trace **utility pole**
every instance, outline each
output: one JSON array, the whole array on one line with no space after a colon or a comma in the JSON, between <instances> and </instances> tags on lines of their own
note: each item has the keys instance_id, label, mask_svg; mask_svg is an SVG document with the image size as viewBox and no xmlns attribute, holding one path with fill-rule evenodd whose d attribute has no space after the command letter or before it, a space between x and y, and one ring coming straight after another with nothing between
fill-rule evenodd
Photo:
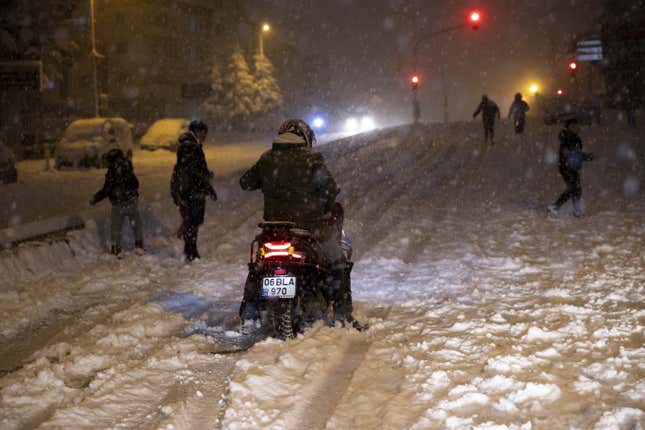
<instances>
[{"instance_id":1,"label":"utility pole","mask_svg":"<svg viewBox=\"0 0 645 430\"><path fill-rule=\"evenodd\" d=\"M442 82L443 92L443 119L444 123L448 123L449 118L448 109L448 84L445 77L445 64L440 65L440 70Z\"/></svg>"},{"instance_id":2,"label":"utility pole","mask_svg":"<svg viewBox=\"0 0 645 430\"><path fill-rule=\"evenodd\" d=\"M91 32L91 45L92 49L91 53L92 57L93 75L94 117L100 117L99 99L98 76L98 58L102 56L97 52L96 47L95 13L95 0L90 0L90 10Z\"/></svg>"}]
</instances>

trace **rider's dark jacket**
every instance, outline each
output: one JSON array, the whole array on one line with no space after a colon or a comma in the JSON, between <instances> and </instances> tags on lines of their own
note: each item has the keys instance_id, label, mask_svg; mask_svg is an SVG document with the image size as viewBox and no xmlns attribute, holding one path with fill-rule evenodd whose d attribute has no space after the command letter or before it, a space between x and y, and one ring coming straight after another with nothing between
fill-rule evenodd
<instances>
[{"instance_id":1,"label":"rider's dark jacket","mask_svg":"<svg viewBox=\"0 0 645 430\"><path fill-rule=\"evenodd\" d=\"M303 138L290 132L276 136L271 149L264 153L256 163L240 178L240 184L243 190L261 189L264 195L264 220L269 221L291 221L304 228L322 232L329 216L339 190L334 179L325 164L322 155L309 147Z\"/></svg>"}]
</instances>

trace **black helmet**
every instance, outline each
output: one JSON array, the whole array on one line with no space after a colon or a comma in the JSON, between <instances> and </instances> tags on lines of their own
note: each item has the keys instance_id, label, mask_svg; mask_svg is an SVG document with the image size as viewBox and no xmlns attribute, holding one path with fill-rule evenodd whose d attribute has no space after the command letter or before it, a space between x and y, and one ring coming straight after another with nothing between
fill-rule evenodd
<instances>
[{"instance_id":1,"label":"black helmet","mask_svg":"<svg viewBox=\"0 0 645 430\"><path fill-rule=\"evenodd\" d=\"M125 158L125 156L121 149L117 148L112 148L114 149L111 149L103 155L104 160L108 163L110 164L115 162L116 161L121 158Z\"/></svg>"},{"instance_id":2,"label":"black helmet","mask_svg":"<svg viewBox=\"0 0 645 430\"><path fill-rule=\"evenodd\" d=\"M565 126L565 128L569 128L570 126L574 124L576 125L578 124L578 120L576 117L573 117L566 119L564 124Z\"/></svg>"},{"instance_id":3,"label":"black helmet","mask_svg":"<svg viewBox=\"0 0 645 430\"><path fill-rule=\"evenodd\" d=\"M314 131L311 128L306 122L300 119L289 119L283 123L280 127L278 131L278 135L288 133L292 133L299 136L303 138L309 147L310 147L315 143L316 139Z\"/></svg>"},{"instance_id":4,"label":"black helmet","mask_svg":"<svg viewBox=\"0 0 645 430\"><path fill-rule=\"evenodd\" d=\"M201 131L206 132L208 132L208 126L203 122L199 120L194 120L190 122L189 127L188 126L190 132L196 133Z\"/></svg>"}]
</instances>

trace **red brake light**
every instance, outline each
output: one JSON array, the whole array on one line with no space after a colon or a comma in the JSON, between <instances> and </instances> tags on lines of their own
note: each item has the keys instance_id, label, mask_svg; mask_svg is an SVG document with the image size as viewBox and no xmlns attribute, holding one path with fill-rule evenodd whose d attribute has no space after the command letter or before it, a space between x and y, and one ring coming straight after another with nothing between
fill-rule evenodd
<instances>
[{"instance_id":1,"label":"red brake light","mask_svg":"<svg viewBox=\"0 0 645 430\"><path fill-rule=\"evenodd\" d=\"M280 251L287 250L291 247L291 243L287 242L268 242L263 245L266 249L273 251Z\"/></svg>"},{"instance_id":2,"label":"red brake light","mask_svg":"<svg viewBox=\"0 0 645 430\"><path fill-rule=\"evenodd\" d=\"M294 248L290 242L265 242L260 251L261 256L266 259L270 258L279 257L290 257L298 259L302 259L303 258L302 254L297 253Z\"/></svg>"}]
</instances>

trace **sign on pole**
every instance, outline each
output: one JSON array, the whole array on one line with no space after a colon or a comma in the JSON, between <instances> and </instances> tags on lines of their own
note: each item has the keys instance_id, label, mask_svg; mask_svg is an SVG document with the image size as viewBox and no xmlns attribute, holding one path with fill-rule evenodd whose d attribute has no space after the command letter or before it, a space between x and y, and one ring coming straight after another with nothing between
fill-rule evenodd
<instances>
[{"instance_id":1,"label":"sign on pole","mask_svg":"<svg viewBox=\"0 0 645 430\"><path fill-rule=\"evenodd\" d=\"M583 62L601 61L603 58L602 42L599 40L587 40L577 42L577 55L576 57L578 61Z\"/></svg>"}]
</instances>

